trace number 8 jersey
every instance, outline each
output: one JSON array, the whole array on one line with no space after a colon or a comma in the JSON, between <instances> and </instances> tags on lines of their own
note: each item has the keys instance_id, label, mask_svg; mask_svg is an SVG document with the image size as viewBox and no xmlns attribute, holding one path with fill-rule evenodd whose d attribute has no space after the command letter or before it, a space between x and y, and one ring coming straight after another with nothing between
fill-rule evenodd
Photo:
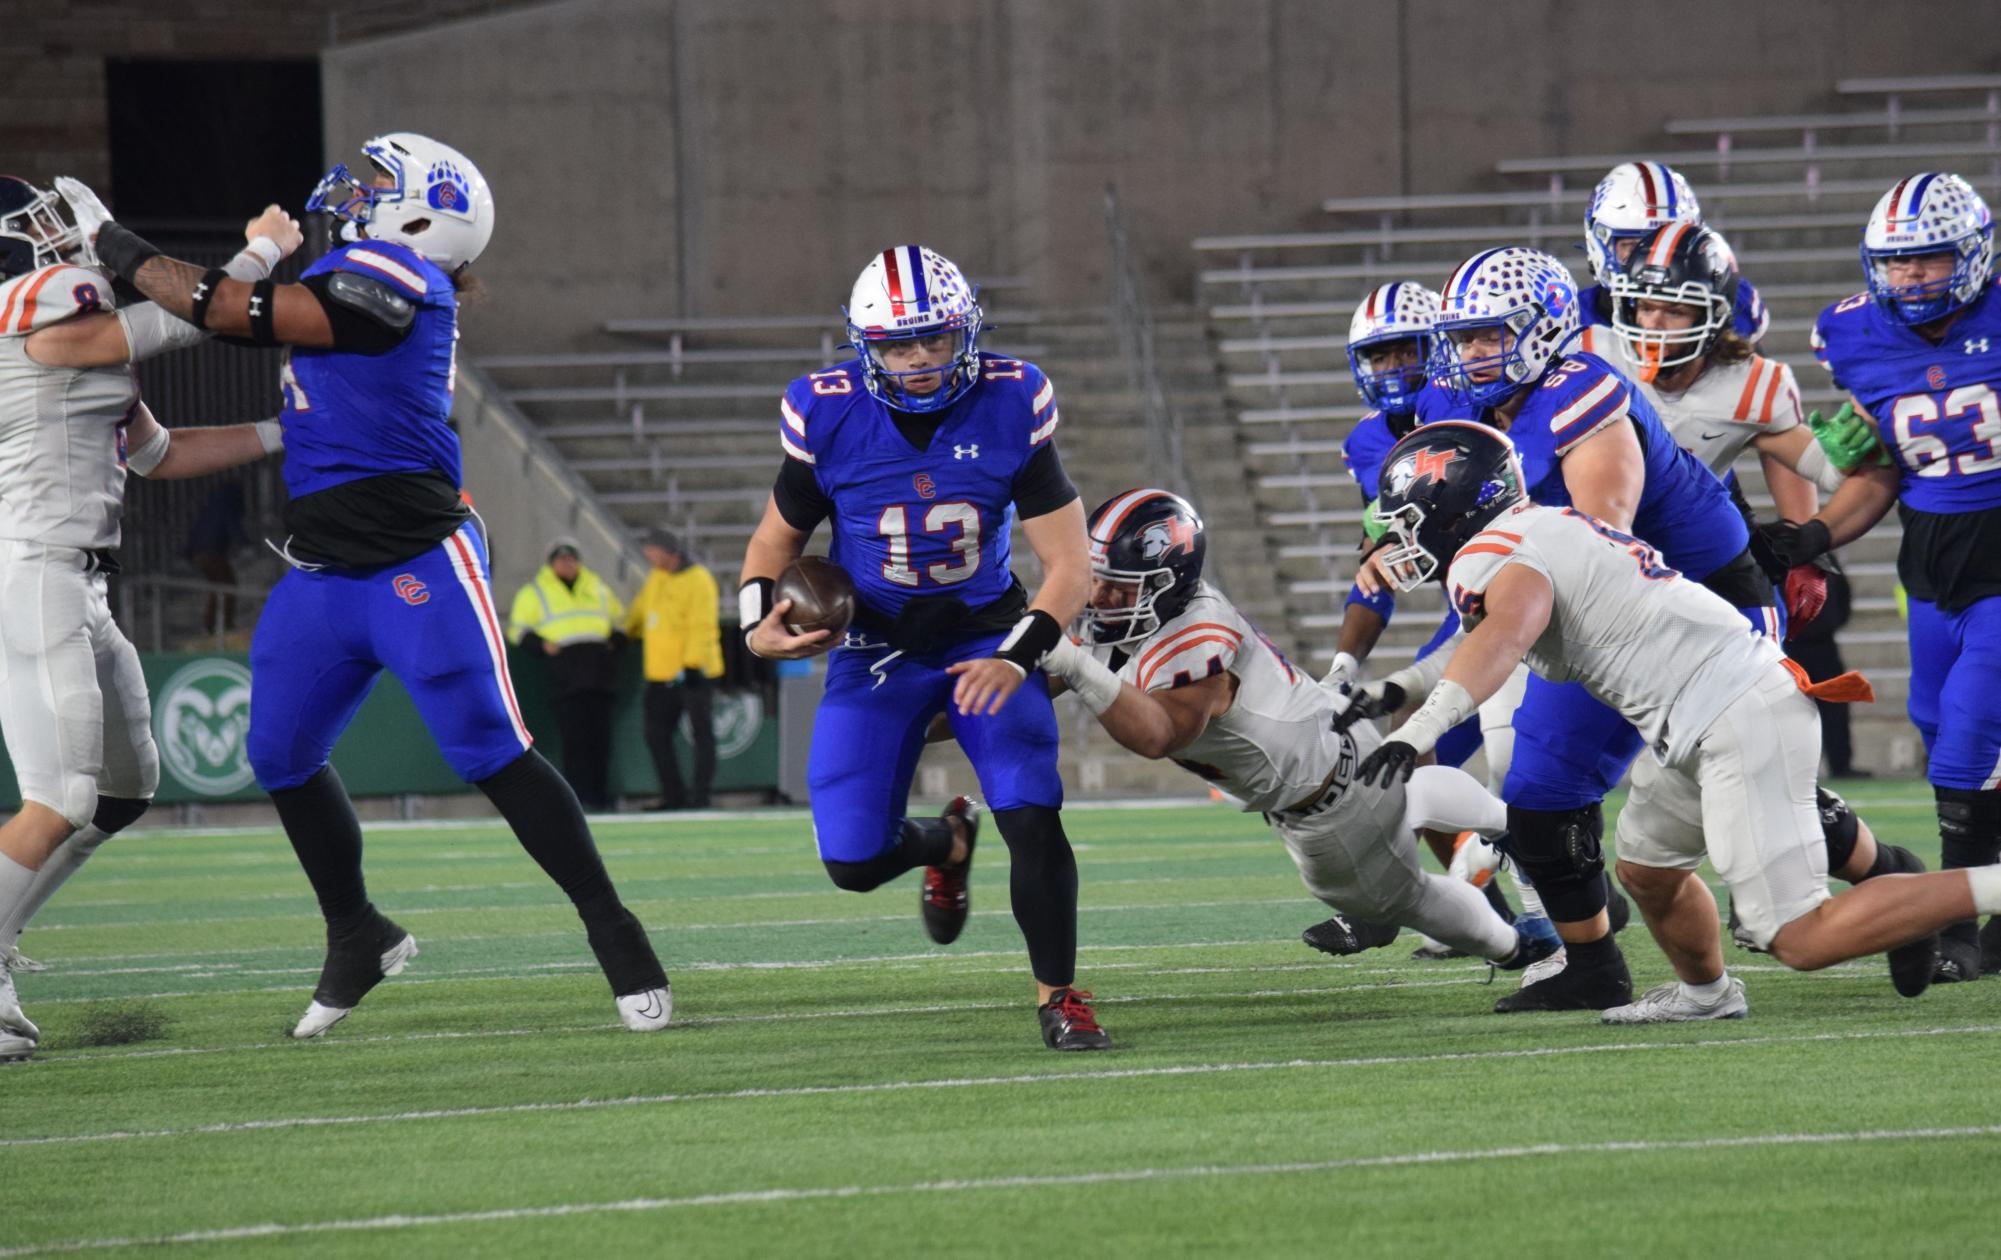
<instances>
[{"instance_id":1,"label":"number 8 jersey","mask_svg":"<svg viewBox=\"0 0 2001 1260\"><path fill-rule=\"evenodd\" d=\"M952 596L976 610L1012 592L1010 534L1019 486L1033 458L1050 443L1059 419L1053 386L1035 364L982 352L980 382L944 412L922 450L905 437L891 411L863 387L863 365L858 358L794 380L781 401L780 443L788 459L809 466L833 518L830 558L849 573L865 606L887 621L911 599L926 596Z\"/></svg>"},{"instance_id":2,"label":"number 8 jersey","mask_svg":"<svg viewBox=\"0 0 2001 1260\"><path fill-rule=\"evenodd\" d=\"M1900 495L1906 532L1899 556L1899 576L1911 594L1951 611L2001 591L2001 556L1994 553L2001 534L2001 458L2001 302L1991 284L1934 343L1886 313L1863 292L1825 309L1816 322L1811 344L1836 381L1874 418L1882 441L1902 473Z\"/></svg>"}]
</instances>

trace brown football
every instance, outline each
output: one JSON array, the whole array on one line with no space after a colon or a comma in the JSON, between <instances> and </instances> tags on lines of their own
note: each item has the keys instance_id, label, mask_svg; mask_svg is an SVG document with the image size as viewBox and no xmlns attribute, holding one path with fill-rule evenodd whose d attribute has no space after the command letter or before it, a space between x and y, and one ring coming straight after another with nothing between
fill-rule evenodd
<instances>
[{"instance_id":1,"label":"brown football","mask_svg":"<svg viewBox=\"0 0 2001 1260\"><path fill-rule=\"evenodd\" d=\"M799 557L780 574L773 593L774 604L789 599L794 602L783 619L792 634L805 634L822 629L831 630L831 638L839 639L853 619L856 599L854 583L846 572L823 556L808 555Z\"/></svg>"}]
</instances>

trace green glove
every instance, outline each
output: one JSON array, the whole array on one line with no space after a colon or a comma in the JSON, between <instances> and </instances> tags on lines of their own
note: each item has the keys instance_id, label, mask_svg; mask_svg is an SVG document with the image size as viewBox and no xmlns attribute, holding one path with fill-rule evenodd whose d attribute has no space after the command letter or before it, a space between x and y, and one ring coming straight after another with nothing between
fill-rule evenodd
<instances>
[{"instance_id":1,"label":"green glove","mask_svg":"<svg viewBox=\"0 0 2001 1260\"><path fill-rule=\"evenodd\" d=\"M1807 418L1808 427L1832 464L1847 473L1866 463L1889 464L1889 457L1879 440L1874 425L1856 411L1851 402L1844 402L1831 419L1824 419L1818 411L1810 412Z\"/></svg>"},{"instance_id":2,"label":"green glove","mask_svg":"<svg viewBox=\"0 0 2001 1260\"><path fill-rule=\"evenodd\" d=\"M1363 527L1368 546L1372 547L1386 535L1388 527L1388 521L1379 514L1379 499L1372 499L1365 507Z\"/></svg>"}]
</instances>

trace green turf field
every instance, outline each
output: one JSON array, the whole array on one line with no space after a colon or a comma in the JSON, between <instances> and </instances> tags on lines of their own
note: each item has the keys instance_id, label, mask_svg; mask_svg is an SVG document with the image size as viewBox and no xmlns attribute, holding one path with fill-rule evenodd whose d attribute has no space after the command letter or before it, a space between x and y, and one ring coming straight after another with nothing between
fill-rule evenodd
<instances>
[{"instance_id":1,"label":"green turf field","mask_svg":"<svg viewBox=\"0 0 2001 1260\"><path fill-rule=\"evenodd\" d=\"M287 1043L320 964L320 923L289 849L278 833L141 835L110 843L22 941L50 970L18 977L24 1005L45 1031L36 1060L0 1068L0 1255L173 1242L172 1254L823 1256L1142 1255L1570 1255L1990 1255L2001 1232L2001 980L1897 998L1878 959L1802 976L1732 949L1753 1008L1745 1022L1613 1030L1587 1015L1493 1016L1485 966L1409 960L1409 941L1344 962L1314 954L1296 939L1321 914L1260 822L1218 807L1072 811L1082 882L1080 986L1093 990L1116 1053L1062 1057L1041 1048L997 834L980 848L971 925L955 948L933 949L917 924L915 876L866 897L831 889L799 817L603 824L597 834L616 879L654 934L675 984L676 1026L651 1037L623 1033L572 913L500 827L375 829L368 842L372 894L420 939L421 955L319 1043ZM1929 790L1916 783L1878 783L1850 795L1877 831L1936 858ZM138 1044L87 1047L86 1029L137 1006L166 1016L164 1033ZM1637 926L1623 937L1639 987L1668 978L1661 957Z\"/></svg>"}]
</instances>

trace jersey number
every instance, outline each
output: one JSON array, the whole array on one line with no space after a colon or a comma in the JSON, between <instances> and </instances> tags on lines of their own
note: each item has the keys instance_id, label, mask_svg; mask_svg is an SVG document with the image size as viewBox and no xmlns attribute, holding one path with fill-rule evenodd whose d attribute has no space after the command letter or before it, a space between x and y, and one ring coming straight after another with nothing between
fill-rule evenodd
<instances>
[{"instance_id":1,"label":"jersey number","mask_svg":"<svg viewBox=\"0 0 2001 1260\"><path fill-rule=\"evenodd\" d=\"M1954 390L1944 396L1943 408L1931 393L1900 396L1893 406L1892 415L1895 436L1904 464L1919 477L1946 477L1956 468L1949 443L1932 433L1916 432L1916 426L1937 424L1968 415L1974 440L1985 443L1986 453L1966 452L1957 456L1956 467L1961 476L2001 469L2001 401L1991 386L1977 383Z\"/></svg>"},{"instance_id":2,"label":"jersey number","mask_svg":"<svg viewBox=\"0 0 2001 1260\"><path fill-rule=\"evenodd\" d=\"M835 396L852 394L853 383L844 369L831 369L807 375L812 384L812 392L819 396Z\"/></svg>"},{"instance_id":3,"label":"jersey number","mask_svg":"<svg viewBox=\"0 0 2001 1260\"><path fill-rule=\"evenodd\" d=\"M950 544L959 557L955 561L932 563L925 567L924 574L933 584L948 585L966 581L976 573L980 564L981 519L977 508L969 502L934 503L925 511L923 528L926 533L941 533L955 525L959 527L959 536ZM899 586L918 587L921 583L919 573L910 563L910 547L906 508L901 504L883 509L878 522L878 533L886 539L889 559L881 565L884 579Z\"/></svg>"},{"instance_id":4,"label":"jersey number","mask_svg":"<svg viewBox=\"0 0 2001 1260\"><path fill-rule=\"evenodd\" d=\"M1678 576L1678 571L1666 566L1659 555L1651 545L1631 535L1613 528L1585 513L1566 508L1564 513L1584 522L1602 537L1623 547L1638 563L1642 576L1650 580L1666 580Z\"/></svg>"},{"instance_id":5,"label":"jersey number","mask_svg":"<svg viewBox=\"0 0 2001 1260\"><path fill-rule=\"evenodd\" d=\"M986 361L983 379L988 381L1004 379L1024 379L1024 362L1020 360L995 357Z\"/></svg>"},{"instance_id":6,"label":"jersey number","mask_svg":"<svg viewBox=\"0 0 2001 1260\"><path fill-rule=\"evenodd\" d=\"M295 376L289 355L281 371L281 392L286 395L290 410L297 412L311 411L310 400Z\"/></svg>"}]
</instances>

